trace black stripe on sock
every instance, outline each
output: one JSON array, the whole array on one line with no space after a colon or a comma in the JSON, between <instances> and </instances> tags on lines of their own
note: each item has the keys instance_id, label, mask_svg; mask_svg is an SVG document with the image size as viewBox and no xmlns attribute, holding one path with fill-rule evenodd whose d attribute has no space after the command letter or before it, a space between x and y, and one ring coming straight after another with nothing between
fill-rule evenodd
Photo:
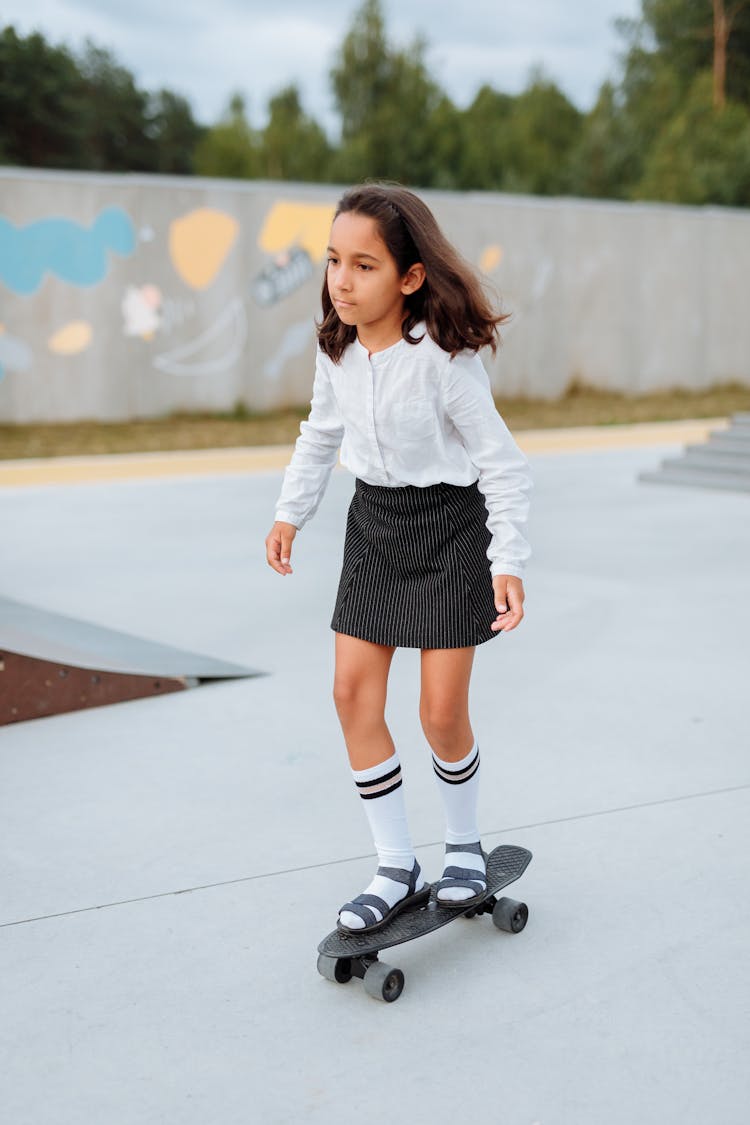
<instances>
[{"instance_id":1,"label":"black stripe on sock","mask_svg":"<svg viewBox=\"0 0 750 1125\"><path fill-rule=\"evenodd\" d=\"M365 781L355 781L357 788L364 789L369 788L374 785L379 785L401 774L401 767L399 764L395 769L381 776L375 777Z\"/></svg>"},{"instance_id":2,"label":"black stripe on sock","mask_svg":"<svg viewBox=\"0 0 750 1125\"><path fill-rule=\"evenodd\" d=\"M465 783L474 776L479 767L479 754L478 752L470 765L461 771L448 771L442 764L438 765L438 761L433 754L433 767L436 774L440 780L448 784L457 785Z\"/></svg>"}]
</instances>

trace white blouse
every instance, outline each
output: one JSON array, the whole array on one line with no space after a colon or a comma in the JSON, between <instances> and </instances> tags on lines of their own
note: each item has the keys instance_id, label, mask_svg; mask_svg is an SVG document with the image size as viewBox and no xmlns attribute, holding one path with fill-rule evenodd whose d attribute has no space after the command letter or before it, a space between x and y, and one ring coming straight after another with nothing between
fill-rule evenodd
<instances>
[{"instance_id":1,"label":"white blouse","mask_svg":"<svg viewBox=\"0 0 750 1125\"><path fill-rule=\"evenodd\" d=\"M368 484L390 487L409 485L423 487L442 482L464 486L477 482L485 500L492 539L487 552L493 574L521 575L531 552L524 535L531 482L528 462L515 443L493 402L488 376L478 355L466 350L452 359L419 327L412 335L424 334L416 346L403 340L373 355L357 340L347 347L338 365L318 349L311 410L307 421L302 423L290 464L286 470L274 518L301 528L317 510L341 447L341 464Z\"/></svg>"}]
</instances>

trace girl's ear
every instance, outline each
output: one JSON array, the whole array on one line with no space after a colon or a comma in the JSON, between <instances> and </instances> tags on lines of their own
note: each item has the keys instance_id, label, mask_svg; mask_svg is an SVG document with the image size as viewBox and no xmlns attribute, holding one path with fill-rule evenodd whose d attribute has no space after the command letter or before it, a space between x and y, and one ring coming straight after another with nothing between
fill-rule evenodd
<instances>
[{"instance_id":1,"label":"girl's ear","mask_svg":"<svg viewBox=\"0 0 750 1125\"><path fill-rule=\"evenodd\" d=\"M425 279L426 273L425 269L422 263L413 263L402 278L401 285L401 291L405 296L416 292L422 285Z\"/></svg>"}]
</instances>

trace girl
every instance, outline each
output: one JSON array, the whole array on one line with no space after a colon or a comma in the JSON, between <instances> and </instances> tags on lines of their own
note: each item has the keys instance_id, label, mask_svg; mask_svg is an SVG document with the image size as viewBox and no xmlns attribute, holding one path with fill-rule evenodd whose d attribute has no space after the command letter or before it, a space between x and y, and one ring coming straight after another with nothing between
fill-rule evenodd
<instances>
[{"instance_id":1,"label":"girl","mask_svg":"<svg viewBox=\"0 0 750 1125\"><path fill-rule=\"evenodd\" d=\"M480 757L468 714L468 692L475 646L516 627L523 617L523 566L530 552L523 535L530 483L527 463L495 408L478 349L497 346L500 317L492 311L473 271L444 237L428 207L412 193L398 186L366 185L350 189L339 202L331 230L312 403L285 476L266 550L268 564L281 575L289 574L293 538L318 508L341 446L341 462L358 478L348 514L342 571L332 623L336 636L334 698L355 782L372 830L379 865L372 884L339 911L338 929L361 933L378 929L403 908L427 899L430 891L415 856L406 819L400 763L385 720L387 681L394 650L399 646L421 649L420 721L433 753L433 764L446 815L446 863L435 893L442 905L464 907L484 894L486 869L476 821Z\"/></svg>"}]
</instances>

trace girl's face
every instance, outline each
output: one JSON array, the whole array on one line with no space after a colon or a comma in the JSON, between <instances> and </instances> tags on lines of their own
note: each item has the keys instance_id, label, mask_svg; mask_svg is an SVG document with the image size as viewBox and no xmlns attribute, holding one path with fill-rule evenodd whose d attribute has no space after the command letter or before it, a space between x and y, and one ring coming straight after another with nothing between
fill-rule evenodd
<instances>
[{"instance_id":1,"label":"girl's face","mask_svg":"<svg viewBox=\"0 0 750 1125\"><path fill-rule=\"evenodd\" d=\"M395 261L379 233L375 219L355 212L343 212L333 222L328 250L327 284L329 293L339 318L347 325L356 326L361 340L363 333L369 338L394 335L396 340L400 337L406 296L420 287L424 278L424 268L417 262L401 277Z\"/></svg>"}]
</instances>

